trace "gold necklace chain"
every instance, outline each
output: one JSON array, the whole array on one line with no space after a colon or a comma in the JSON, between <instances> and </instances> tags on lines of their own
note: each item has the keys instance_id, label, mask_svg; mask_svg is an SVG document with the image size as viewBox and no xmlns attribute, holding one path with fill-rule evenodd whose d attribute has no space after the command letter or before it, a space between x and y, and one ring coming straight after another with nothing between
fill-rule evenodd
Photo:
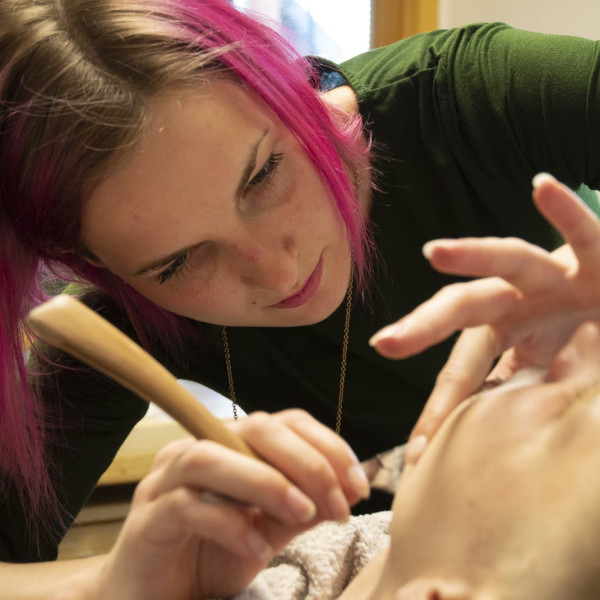
<instances>
[{"instance_id":1,"label":"gold necklace chain","mask_svg":"<svg viewBox=\"0 0 600 600\"><path fill-rule=\"evenodd\" d=\"M230 350L227 333L227 329L224 325L221 330L224 352L226 367L230 399L232 403L234 420L238 419L237 401L235 391L232 371Z\"/></svg>"},{"instance_id":2,"label":"gold necklace chain","mask_svg":"<svg viewBox=\"0 0 600 600\"><path fill-rule=\"evenodd\" d=\"M337 408L335 430L338 435L340 434L343 409L344 390L346 377L347 359L347 353L348 349L351 317L351 310L353 291L353 279L351 276L348 288L346 298L345 320L342 344L342 351ZM237 420L238 416L238 406L235 392L232 368L231 363L231 355L226 326L222 326L221 331L229 390L230 399L232 403L234 419Z\"/></svg>"}]
</instances>

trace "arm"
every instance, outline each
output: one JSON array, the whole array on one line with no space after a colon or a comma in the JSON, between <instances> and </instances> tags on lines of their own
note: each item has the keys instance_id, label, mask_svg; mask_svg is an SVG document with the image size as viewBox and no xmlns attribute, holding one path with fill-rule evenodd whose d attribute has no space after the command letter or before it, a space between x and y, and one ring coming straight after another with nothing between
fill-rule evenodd
<instances>
[{"instance_id":1,"label":"arm","mask_svg":"<svg viewBox=\"0 0 600 600\"><path fill-rule=\"evenodd\" d=\"M484 173L494 174L498 189L507 191L516 186L526 190L534 173L549 172L574 190L584 183L594 189L600 189L600 165L597 159L600 152L600 86L598 66L600 62L600 42L567 36L554 36L522 31L495 24L474 29L447 57L446 79L442 99L448 107L449 122L446 131L462 156ZM502 211L495 198L489 209ZM506 196L503 202L510 210L511 198ZM489 200L482 194L481 200L487 204Z\"/></svg>"},{"instance_id":2,"label":"arm","mask_svg":"<svg viewBox=\"0 0 600 600\"><path fill-rule=\"evenodd\" d=\"M10 600L74 600L94 598L89 585L96 579L104 561L104 555L83 559L55 562L47 562L31 564L18 564L0 563L0 579L2 583L3 597Z\"/></svg>"},{"instance_id":3,"label":"arm","mask_svg":"<svg viewBox=\"0 0 600 600\"><path fill-rule=\"evenodd\" d=\"M520 368L535 365L547 366L583 321L600 318L600 273L597 267L600 254L600 221L573 192L546 175L535 179L534 201L539 210L560 232L568 244L551 254L520 240L476 239L435 241L427 246L426 253L434 267L442 271L486 278L466 283L447 286L409 315L375 335L371 342L380 353L393 358L400 358L417 353L457 331L464 330L439 376L433 391L411 437L413 441L409 460L414 461L421 452L423 445L435 432L452 409L470 394L479 388L487 377L505 378ZM492 363L504 352L502 358L490 374Z\"/></svg>"}]
</instances>

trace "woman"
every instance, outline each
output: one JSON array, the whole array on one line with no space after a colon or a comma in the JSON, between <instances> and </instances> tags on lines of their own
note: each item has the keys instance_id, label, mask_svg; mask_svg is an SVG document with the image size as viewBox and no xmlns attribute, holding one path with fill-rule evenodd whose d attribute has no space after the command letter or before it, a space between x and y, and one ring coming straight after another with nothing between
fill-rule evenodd
<instances>
[{"instance_id":1,"label":"woman","mask_svg":"<svg viewBox=\"0 0 600 600\"><path fill-rule=\"evenodd\" d=\"M585 40L548 38L492 25L428 34L356 58L340 66L302 60L269 29L241 14L223 0L134 2L9 0L0 6L1 134L2 269L6 302L2 303L3 375L2 467L8 498L4 505L2 558L12 561L51 559L69 518L50 517L36 547L24 530L41 531L39 516L51 505L75 515L119 446L146 409L140 400L53 350L40 347L31 390L22 356L22 318L43 295L37 281L40 270L74 281L84 301L141 342L178 377L200 381L238 400L248 411L303 406L321 422L338 428L361 458L395 445L410 432L450 346L440 346L413 360L393 362L378 355L366 344L375 331L412 309L450 280L431 272L419 251L424 242L440 236L515 235L554 249L559 239L530 203L530 179L535 172L549 169L574 188L585 182L597 188L596 44ZM318 507L315 518L342 518L364 492L362 481L349 482L344 475L355 461L338 459L328 443L316 451L331 468L317 490L299 486ZM157 569L138 552L148 587ZM305 470L299 455L287 475ZM168 454L164 465L174 464L179 453ZM133 540L140 529L132 528L123 539ZM140 492L144 506L155 498ZM288 429L288 416L274 419ZM314 448L315 434L304 440Z\"/></svg>"}]
</instances>

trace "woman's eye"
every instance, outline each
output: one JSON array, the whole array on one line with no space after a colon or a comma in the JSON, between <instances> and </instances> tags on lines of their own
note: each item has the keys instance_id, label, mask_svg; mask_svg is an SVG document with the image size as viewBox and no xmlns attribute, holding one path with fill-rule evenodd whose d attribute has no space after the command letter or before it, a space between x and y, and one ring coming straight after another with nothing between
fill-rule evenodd
<instances>
[{"instance_id":1,"label":"woman's eye","mask_svg":"<svg viewBox=\"0 0 600 600\"><path fill-rule=\"evenodd\" d=\"M247 185L247 189L253 189L259 186L268 184L272 176L273 176L284 157L283 153L272 153L263 166Z\"/></svg>"},{"instance_id":2,"label":"woman's eye","mask_svg":"<svg viewBox=\"0 0 600 600\"><path fill-rule=\"evenodd\" d=\"M170 278L178 272L188 259L190 254L191 253L187 252L176 259L172 263L156 276L156 280L157 280L159 284L163 284L167 282Z\"/></svg>"}]
</instances>

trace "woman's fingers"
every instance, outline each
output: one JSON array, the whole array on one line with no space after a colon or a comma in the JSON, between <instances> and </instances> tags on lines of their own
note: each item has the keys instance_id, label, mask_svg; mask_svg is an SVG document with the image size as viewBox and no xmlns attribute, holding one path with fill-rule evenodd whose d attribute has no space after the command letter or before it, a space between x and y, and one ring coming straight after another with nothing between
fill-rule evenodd
<instances>
[{"instance_id":1,"label":"woman's fingers","mask_svg":"<svg viewBox=\"0 0 600 600\"><path fill-rule=\"evenodd\" d=\"M425 245L424 252L436 270L457 275L473 277L499 277L525 292L547 289L565 275L566 267L554 258L552 254L537 246L516 238L464 238L455 240L449 239L434 240Z\"/></svg>"},{"instance_id":2,"label":"woman's fingers","mask_svg":"<svg viewBox=\"0 0 600 600\"><path fill-rule=\"evenodd\" d=\"M370 495L370 485L368 479L355 454L349 445L339 436L330 429L315 419L307 411L292 409L279 413L282 420L305 441L327 458L335 473L351 505L361 499L367 499Z\"/></svg>"},{"instance_id":3,"label":"woman's fingers","mask_svg":"<svg viewBox=\"0 0 600 600\"><path fill-rule=\"evenodd\" d=\"M297 451L301 453L308 443L308 449L312 452L317 451L316 457L319 461L326 460L326 465L331 468L338 483L343 489L349 501L353 504L360 499L368 498L370 494L370 487L369 482L355 454L347 443L330 429L318 421L304 410L292 409L282 411L276 415L277 419L298 436L296 440L298 444ZM291 460L282 457L282 453L277 453L272 449L265 448L264 451L269 453L269 461L283 470L287 464L293 464ZM289 458L293 455L286 440L282 438L282 445L285 449ZM311 476L301 472L299 475L302 480L312 480ZM255 442L257 449L262 443L262 438L258 437ZM321 470L315 463L315 469Z\"/></svg>"},{"instance_id":4,"label":"woman's fingers","mask_svg":"<svg viewBox=\"0 0 600 600\"><path fill-rule=\"evenodd\" d=\"M212 542L240 556L251 557L255 556L261 561L267 561L273 554L274 550L270 541L263 533L254 526L251 509L232 503L213 501L201 491L193 487L180 486L172 489L142 505L136 504L128 523L129 529L136 528L142 531L144 540L151 545L161 546L176 545L189 536Z\"/></svg>"},{"instance_id":5,"label":"woman's fingers","mask_svg":"<svg viewBox=\"0 0 600 600\"><path fill-rule=\"evenodd\" d=\"M421 351L441 341L457 330L464 329L447 363L438 376L433 392L413 431L407 452L407 462L414 462L430 438L455 406L481 386L494 359L507 349L491 374L504 377L525 366L549 364L582 321L599 318L600 294L600 279L597 275L597 265L600 254L600 220L573 192L550 176L542 173L534 179L534 200L539 210L562 235L568 244L551 253L521 240L492 238L431 241L424 248L424 253L436 270L459 275L486 278L481 280L446 287L403 319L377 333L371 341L378 351L389 357L402 358Z\"/></svg>"},{"instance_id":6,"label":"woman's fingers","mask_svg":"<svg viewBox=\"0 0 600 600\"><path fill-rule=\"evenodd\" d=\"M356 457L347 444L339 437L304 411L298 410L288 410L277 414L275 419L268 415L252 414L253 419L240 420L234 427L239 428L248 444L264 459L282 472L317 503L320 515L326 518L343 519L349 515L349 505L369 495L370 490L367 478L359 465Z\"/></svg>"},{"instance_id":7,"label":"woman's fingers","mask_svg":"<svg viewBox=\"0 0 600 600\"><path fill-rule=\"evenodd\" d=\"M306 524L317 518L343 520L349 516L350 506L370 492L368 481L353 452L341 438L303 411L293 410L275 414L255 413L230 425L262 459L253 459L208 441L189 441L172 444L160 452L155 462L155 470L141 486L142 492L149 501L179 487L189 487L199 490L206 490L261 509L265 513L286 524Z\"/></svg>"},{"instance_id":8,"label":"woman's fingers","mask_svg":"<svg viewBox=\"0 0 600 600\"><path fill-rule=\"evenodd\" d=\"M231 498L240 503L258 507L284 523L293 524L312 522L317 512L315 502L277 470L269 465L258 460L248 457L214 442L202 440L192 444L152 473L140 483L136 493L147 501L152 501L178 488L191 488L202 492L206 491Z\"/></svg>"},{"instance_id":9,"label":"woman's fingers","mask_svg":"<svg viewBox=\"0 0 600 600\"><path fill-rule=\"evenodd\" d=\"M485 380L492 364L498 353L498 342L492 329L485 325L463 331L455 344L448 360L438 375L434 388L411 434L406 454L407 463L413 464L417 461L428 442L455 407L474 392L479 389Z\"/></svg>"},{"instance_id":10,"label":"woman's fingers","mask_svg":"<svg viewBox=\"0 0 600 600\"><path fill-rule=\"evenodd\" d=\"M184 539L195 538L205 543L212 543L217 547L245 559L256 561L255 571L262 567L295 536L310 527L314 523L284 523L256 507L246 506L202 492L192 487L179 487L162 494L151 502L146 502L131 513L127 521L128 533L135 539L143 539L149 551L157 547L167 551L169 547L177 547Z\"/></svg>"},{"instance_id":11,"label":"woman's fingers","mask_svg":"<svg viewBox=\"0 0 600 600\"><path fill-rule=\"evenodd\" d=\"M379 331L371 338L370 343L381 354L390 358L403 358L416 354L429 347L444 340L457 331L498 320L510 311L518 300L520 291L498 278L486 278L486 279L450 285L437 292L432 298L421 305L408 315L397 322ZM465 368L469 361L465 361L461 368Z\"/></svg>"},{"instance_id":12,"label":"woman's fingers","mask_svg":"<svg viewBox=\"0 0 600 600\"><path fill-rule=\"evenodd\" d=\"M549 253L534 245L515 238L473 238L433 240L425 245L424 252L434 268L440 271L458 275L478 277L498 276L526 292L551 288L572 267L578 265L596 270L597 258L600 253L600 221L595 214L574 192L546 173L535 176L533 197L537 207L545 218L558 230L569 245L576 258L568 260L557 260L557 253Z\"/></svg>"},{"instance_id":13,"label":"woman's fingers","mask_svg":"<svg viewBox=\"0 0 600 600\"><path fill-rule=\"evenodd\" d=\"M569 188L555 179L550 175L544 173L534 177L534 188L533 197L536 205L541 213L561 234L565 240L571 247L580 261L591 261L595 266L600 252L600 221L590 208Z\"/></svg>"}]
</instances>

